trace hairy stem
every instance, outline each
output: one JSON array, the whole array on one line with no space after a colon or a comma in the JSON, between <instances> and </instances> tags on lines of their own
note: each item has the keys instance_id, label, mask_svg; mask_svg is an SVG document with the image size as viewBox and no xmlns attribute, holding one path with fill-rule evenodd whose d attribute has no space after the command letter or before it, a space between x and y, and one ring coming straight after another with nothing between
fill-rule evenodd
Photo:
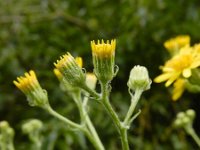
<instances>
[{"instance_id":1,"label":"hairy stem","mask_svg":"<svg viewBox=\"0 0 200 150\"><path fill-rule=\"evenodd\" d=\"M108 113L112 119L120 135L121 139L122 146L123 150L129 150L129 146L127 136L127 129L121 122L118 116L112 107L112 105L110 103L109 99L109 95L108 84L106 83L101 83L102 94L102 98L101 101Z\"/></svg>"}]
</instances>

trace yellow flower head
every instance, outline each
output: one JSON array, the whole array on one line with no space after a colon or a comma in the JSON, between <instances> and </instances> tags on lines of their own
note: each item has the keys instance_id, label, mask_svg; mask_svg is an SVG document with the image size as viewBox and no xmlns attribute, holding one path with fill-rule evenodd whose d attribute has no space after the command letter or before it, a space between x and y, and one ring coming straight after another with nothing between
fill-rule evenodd
<instances>
[{"instance_id":1,"label":"yellow flower head","mask_svg":"<svg viewBox=\"0 0 200 150\"><path fill-rule=\"evenodd\" d=\"M66 54L61 56L59 61L58 59L57 62L54 63L55 67L60 70L61 69L67 67L65 68L69 68L70 67L70 63L71 64L75 61L73 56L69 53Z\"/></svg>"},{"instance_id":2,"label":"yellow flower head","mask_svg":"<svg viewBox=\"0 0 200 150\"><path fill-rule=\"evenodd\" d=\"M116 42L115 38L113 41L112 39L110 43L108 39L106 43L105 44L103 39L100 43L99 39L96 45L95 42L96 41L91 41L91 45L92 51L93 56L102 57L104 58L107 57L109 58L115 55Z\"/></svg>"},{"instance_id":3,"label":"yellow flower head","mask_svg":"<svg viewBox=\"0 0 200 150\"><path fill-rule=\"evenodd\" d=\"M56 68L52 71L54 71L54 73L59 80L61 81L63 78L63 74ZM75 61L80 68L82 68L83 62L82 63L82 58L81 57L77 57L76 56Z\"/></svg>"},{"instance_id":4,"label":"yellow flower head","mask_svg":"<svg viewBox=\"0 0 200 150\"><path fill-rule=\"evenodd\" d=\"M49 104L48 101L47 92L43 89L41 87L37 79L35 72L32 70L28 72L30 73L25 73L25 75L17 78L17 81L13 81L14 84L27 96L27 100L28 100L30 106L37 106L44 107Z\"/></svg>"},{"instance_id":5,"label":"yellow flower head","mask_svg":"<svg viewBox=\"0 0 200 150\"><path fill-rule=\"evenodd\" d=\"M63 78L64 79L69 83L74 86L79 86L85 82L85 73L83 73L82 66L82 59L81 57L77 57L75 60L74 57L69 53L66 54L60 57L60 60L57 60L56 64L55 62L54 64L56 68L58 71L55 72L59 79L60 78L62 74ZM59 75L58 70L60 73Z\"/></svg>"},{"instance_id":6,"label":"yellow flower head","mask_svg":"<svg viewBox=\"0 0 200 150\"><path fill-rule=\"evenodd\" d=\"M190 37L187 35L180 35L174 38L172 38L168 40L164 43L164 47L169 51L171 52L176 51L183 47L188 45L189 47L190 43Z\"/></svg>"},{"instance_id":7,"label":"yellow flower head","mask_svg":"<svg viewBox=\"0 0 200 150\"><path fill-rule=\"evenodd\" d=\"M172 95L172 100L176 101L177 100L180 98L183 93L185 89L185 80L181 78L180 78L175 81L177 82L174 82L173 87L174 87Z\"/></svg>"},{"instance_id":8,"label":"yellow flower head","mask_svg":"<svg viewBox=\"0 0 200 150\"><path fill-rule=\"evenodd\" d=\"M180 52L165 63L165 66L162 67L163 74L160 75L153 80L158 83L166 81L166 82L165 86L169 86L176 80L180 77L183 76L184 78L188 78L192 75L191 70L200 66L200 53L197 53L194 49L193 47L185 47L181 49Z\"/></svg>"},{"instance_id":9,"label":"yellow flower head","mask_svg":"<svg viewBox=\"0 0 200 150\"><path fill-rule=\"evenodd\" d=\"M32 70L30 71L28 72L30 73L25 73L25 76L18 77L17 80L18 81L13 81L13 82L22 92L26 94L30 92L39 87L40 87L40 86L34 71Z\"/></svg>"}]
</instances>

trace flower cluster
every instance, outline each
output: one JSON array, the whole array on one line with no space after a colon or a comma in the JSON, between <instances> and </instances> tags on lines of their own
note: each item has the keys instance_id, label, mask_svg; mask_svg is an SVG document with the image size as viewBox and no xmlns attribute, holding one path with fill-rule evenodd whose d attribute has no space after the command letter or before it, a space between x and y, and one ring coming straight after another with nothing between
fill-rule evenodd
<instances>
[{"instance_id":1,"label":"flower cluster","mask_svg":"<svg viewBox=\"0 0 200 150\"><path fill-rule=\"evenodd\" d=\"M192 71L200 66L200 44L197 44L193 46L189 46L189 42L190 40L188 36L180 36L170 40L165 43L165 47L168 49L176 49L177 52L172 56L172 58L167 61L166 61L165 65L161 67L161 69L163 73L154 79L155 83L165 82L166 80L165 86L167 87L173 84L174 89L172 98L173 100L177 100L181 96L183 92L186 87L186 83L192 76Z\"/></svg>"},{"instance_id":2,"label":"flower cluster","mask_svg":"<svg viewBox=\"0 0 200 150\"><path fill-rule=\"evenodd\" d=\"M46 91L42 89L37 79L35 72L31 70L22 77L18 77L14 84L26 95L30 105L33 106L38 106L43 108L49 112L52 115L65 123L71 127L78 129L84 133L88 138L96 149L101 150L105 149L89 117L87 110L88 99L90 98L95 100L102 104L107 111L111 117L120 135L123 149L129 149L129 146L127 136L127 131L130 125L137 116L139 115L140 111L138 113L134 114L136 106L139 100L142 93L150 88L151 83L151 79L149 77L148 71L145 67L137 65L131 70L128 82L129 91L131 98L131 103L123 122L119 118L117 114L113 108L110 102L109 97L111 90L111 84L112 79L117 75L118 68L115 64L115 55L116 39L104 42L104 40L98 41L91 41L91 45L93 64L94 68L93 73L87 73L85 69L82 66L82 58L80 57L74 58L69 52L61 56L54 64L54 73L59 80L61 89L67 92L72 98L76 104L78 108L80 115L80 124L72 121L66 117L62 116L52 109L49 103ZM23 125L23 131L28 134L36 148L33 149L39 149L41 145L39 134L39 130L42 126L42 124L36 120L32 120L32 121ZM101 92L99 94L95 89L97 81L100 83Z\"/></svg>"},{"instance_id":3,"label":"flower cluster","mask_svg":"<svg viewBox=\"0 0 200 150\"><path fill-rule=\"evenodd\" d=\"M188 110L184 112L180 112L178 113L174 122L175 127L183 127L189 125L187 124L192 124L196 115L195 111L192 109L188 109Z\"/></svg>"}]
</instances>

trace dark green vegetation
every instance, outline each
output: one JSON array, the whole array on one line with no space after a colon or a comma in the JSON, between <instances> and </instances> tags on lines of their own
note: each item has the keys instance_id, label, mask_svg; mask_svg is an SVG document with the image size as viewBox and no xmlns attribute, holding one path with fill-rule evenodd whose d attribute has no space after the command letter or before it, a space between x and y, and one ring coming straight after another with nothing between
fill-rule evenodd
<instances>
[{"instance_id":1,"label":"dark green vegetation","mask_svg":"<svg viewBox=\"0 0 200 150\"><path fill-rule=\"evenodd\" d=\"M126 84L128 79L130 69L135 65L139 64L147 67L151 78L155 78L160 72L158 68L168 58L168 54L163 46L163 42L169 38L181 34L190 34L193 43L200 42L200 2L197 0L178 0L174 1L168 0L112 0L108 1L104 0L97 0L93 1L89 0L59 0L55 1L51 0L0 0L0 120L7 120L16 131L15 142L17 150L27 150L29 140L21 131L21 125L25 119L36 118L41 120L46 124L43 133L45 137L46 146L49 150L51 146L55 141L55 150L76 149L93 149L86 139L78 132L72 131L56 120L47 113L39 108L35 108L29 107L25 97L11 82L18 76L31 69L35 70L39 80L43 88L47 89L51 105L60 113L63 114L73 120L79 121L77 108L67 94L63 94L59 88L58 82L53 73L53 62L61 55L67 51L71 52L74 56L82 56L84 61L84 67L89 71L93 70L91 57L90 40L117 38L116 63L120 69L118 74L112 83L112 103L120 116L124 116L130 102ZM143 95L139 105L142 111L141 115L137 119L132 126L129 133L129 138L132 149L139 150L163 150L174 149L178 150L191 149L197 149L196 144L181 130L173 130L172 123L177 112L191 108L195 109L198 119L200 115L198 94L191 94L186 92L178 102L171 102L170 89L166 89L163 84L156 84L152 83L152 88ZM110 150L118 150L120 146L120 141L117 137L116 131L109 117L105 112L103 108L91 100L90 114L95 125L106 148ZM200 122L196 121L194 125L197 132L200 136Z\"/></svg>"}]
</instances>

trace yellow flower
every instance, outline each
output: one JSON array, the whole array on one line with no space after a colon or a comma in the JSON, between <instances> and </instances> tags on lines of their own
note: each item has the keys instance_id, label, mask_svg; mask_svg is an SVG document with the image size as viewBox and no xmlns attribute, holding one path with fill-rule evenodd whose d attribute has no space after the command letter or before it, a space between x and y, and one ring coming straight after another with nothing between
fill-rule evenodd
<instances>
[{"instance_id":1,"label":"yellow flower","mask_svg":"<svg viewBox=\"0 0 200 150\"><path fill-rule=\"evenodd\" d=\"M181 78L180 78L175 81L177 82L174 82L173 87L174 87L172 95L172 100L176 101L177 100L180 98L183 93L185 89L185 80Z\"/></svg>"},{"instance_id":2,"label":"yellow flower","mask_svg":"<svg viewBox=\"0 0 200 150\"><path fill-rule=\"evenodd\" d=\"M95 42L96 41L91 41L92 55L94 56L101 57L105 58L103 57L111 57L115 55L116 40L111 40L111 41L110 43L108 39L106 43L105 44L103 39L100 43L99 39L96 45Z\"/></svg>"},{"instance_id":3,"label":"yellow flower","mask_svg":"<svg viewBox=\"0 0 200 150\"><path fill-rule=\"evenodd\" d=\"M56 63L54 63L55 67L59 70L65 68L66 66L66 68L70 67L71 64L75 61L73 56L69 53L66 54L61 56L59 61L58 59Z\"/></svg>"},{"instance_id":4,"label":"yellow flower","mask_svg":"<svg viewBox=\"0 0 200 150\"><path fill-rule=\"evenodd\" d=\"M59 80L61 81L63 78L63 76L61 72L56 68L52 71L54 71L54 73ZM82 58L81 57L77 57L76 56L75 61L80 68L82 68L83 62L82 63Z\"/></svg>"},{"instance_id":5,"label":"yellow flower","mask_svg":"<svg viewBox=\"0 0 200 150\"><path fill-rule=\"evenodd\" d=\"M27 93L31 92L32 91L36 88L40 87L40 86L34 71L32 70L30 71L28 72L30 73L25 73L25 75L23 78L22 76L17 78L17 81L13 81L13 82L22 92L26 94Z\"/></svg>"},{"instance_id":6,"label":"yellow flower","mask_svg":"<svg viewBox=\"0 0 200 150\"><path fill-rule=\"evenodd\" d=\"M191 45L190 44L190 37L187 35L180 35L174 38L172 38L168 40L164 43L164 47L170 52L172 52L177 51L183 47Z\"/></svg>"},{"instance_id":7,"label":"yellow flower","mask_svg":"<svg viewBox=\"0 0 200 150\"><path fill-rule=\"evenodd\" d=\"M64 75L63 76L63 78L70 84L74 86L81 86L85 81L85 73L83 73L82 68L82 59L81 57L77 57L75 60L74 57L69 53L66 54L60 57L60 60L57 60L56 63L54 63L55 66L58 71L56 71L56 75L59 75L58 77L58 78L62 77L60 75ZM60 74L57 72L59 71L60 73Z\"/></svg>"},{"instance_id":8,"label":"yellow flower","mask_svg":"<svg viewBox=\"0 0 200 150\"><path fill-rule=\"evenodd\" d=\"M96 76L101 83L107 83L111 81L115 75L114 71L115 61L115 54L116 40L106 41L108 42L104 43L103 39L100 43L99 39L96 45L95 41L91 41L92 55L94 68L94 72Z\"/></svg>"},{"instance_id":9,"label":"yellow flower","mask_svg":"<svg viewBox=\"0 0 200 150\"><path fill-rule=\"evenodd\" d=\"M161 68L163 72L164 73L160 75L154 79L155 80L153 81L158 83L166 81L165 86L169 86L176 80L180 77L183 76L184 78L188 78L192 75L191 70L200 66L200 53L198 52L196 52L195 48L191 47L185 47L181 49L179 53L166 62L164 66Z\"/></svg>"},{"instance_id":10,"label":"yellow flower","mask_svg":"<svg viewBox=\"0 0 200 150\"><path fill-rule=\"evenodd\" d=\"M28 72L30 73L25 73L24 76L19 77L18 76L17 81L13 81L14 84L27 96L27 100L28 100L30 106L37 106L44 107L48 105L49 104L48 101L47 92L43 89L41 87L37 79L35 72L32 70Z\"/></svg>"}]
</instances>

